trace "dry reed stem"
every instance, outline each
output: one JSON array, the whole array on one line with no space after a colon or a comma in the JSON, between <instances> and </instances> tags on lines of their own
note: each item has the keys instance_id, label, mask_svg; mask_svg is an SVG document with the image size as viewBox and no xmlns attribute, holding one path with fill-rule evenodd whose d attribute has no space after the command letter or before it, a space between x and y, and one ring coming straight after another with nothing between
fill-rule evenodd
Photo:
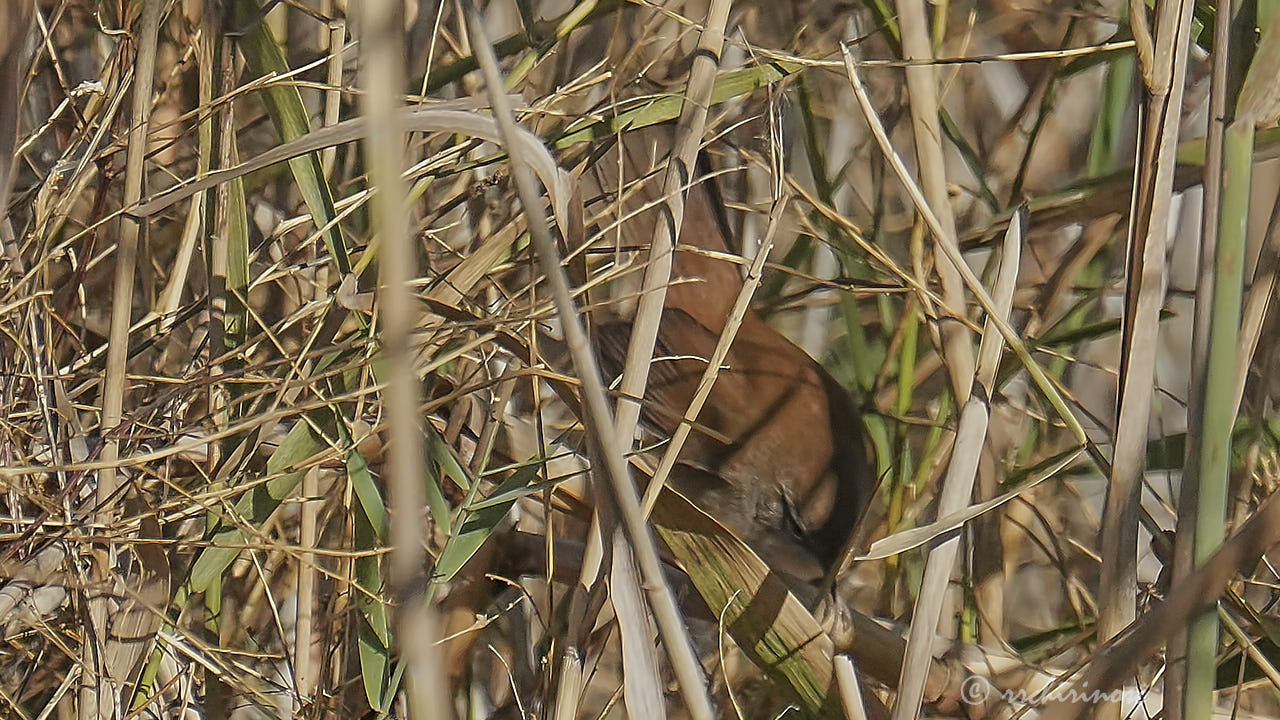
<instances>
[{"instance_id":1,"label":"dry reed stem","mask_svg":"<svg viewBox=\"0 0 1280 720\"><path fill-rule=\"evenodd\" d=\"M119 454L119 440L115 434L123 416L128 350L140 229L140 222L126 219L120 223L116 256L106 363L101 396L101 430L105 439L101 454L104 465L97 475L95 520L99 527L110 527L116 514L112 508L119 499L120 485L115 464ZM81 659L82 670L78 709L80 718L116 717L124 685L114 683L107 665L119 651L110 633L114 622L105 585L110 582L116 553L109 547L93 549L89 572L94 582L105 584L87 597L90 622L84 635ZM125 175L124 200L126 205L135 203L142 197L156 55L157 36L163 0L147 0L143 5L134 33L136 45L132 110L130 118Z\"/></svg>"},{"instance_id":2,"label":"dry reed stem","mask_svg":"<svg viewBox=\"0 0 1280 720\"><path fill-rule=\"evenodd\" d=\"M989 316L982 336L976 371L977 390L963 405L956 432L955 447L938 498L937 515L941 518L961 511L971 502L979 461L985 442L990 416L990 399L1004 343L996 327L996 320L1007 320L1011 311L1020 261L1020 246L1023 240L1027 214L1023 211L1010 225L1006 234L999 272L994 290L995 314ZM919 714L931 666L936 629L941 618L947 589L958 554L960 537L957 533L940 540L928 549L908 640L894 711L894 718L911 718Z\"/></svg>"},{"instance_id":3,"label":"dry reed stem","mask_svg":"<svg viewBox=\"0 0 1280 720\"><path fill-rule=\"evenodd\" d=\"M383 396L390 428L387 470L392 553L388 565L389 586L398 605L395 638L405 667L408 712L416 718L443 718L449 716L445 676L438 644L438 619L426 593L427 554L422 509L425 505L423 435L419 423L420 387L411 344L411 335L423 322L410 283L417 279L417 253L406 217L406 185L403 178L406 139L401 113L404 45L402 9L395 0L371 0L363 4L360 51L364 64L366 129L365 145L370 167L370 184L375 191L372 203L373 227L381 243L381 339L387 367L386 391Z\"/></svg>"},{"instance_id":4,"label":"dry reed stem","mask_svg":"<svg viewBox=\"0 0 1280 720\"><path fill-rule=\"evenodd\" d=\"M1154 58L1140 51L1150 43L1149 34L1144 34L1145 5L1131 4L1146 87L1146 122L1141 135L1141 160L1135 175L1127 251L1125 309L1114 451L1099 546L1103 556L1099 584L1099 636L1105 640L1115 636L1133 621L1136 613L1138 528L1141 511L1141 483L1145 462L1154 373L1166 274L1166 249L1180 115L1186 70L1192 2L1169 2L1160 5ZM1098 708L1100 720L1118 720L1122 709L1117 701Z\"/></svg>"},{"instance_id":5,"label":"dry reed stem","mask_svg":"<svg viewBox=\"0 0 1280 720\"><path fill-rule=\"evenodd\" d=\"M544 272L548 279L574 366L582 383L584 420L593 449L594 467L604 472L609 492L597 496L611 498L618 513L622 530L639 566L650 608L654 614L663 644L680 684L681 691L695 720L709 720L713 713L702 668L695 654L673 594L663 574L653 537L648 528L617 437L611 430L613 423L597 361L592 352L547 224L522 148L512 142L516 135L516 126L493 51L483 29L481 16L469 0L465 1L476 49L502 135L512 159L513 174L532 238ZM615 581L628 578L614 575Z\"/></svg>"},{"instance_id":6,"label":"dry reed stem","mask_svg":"<svg viewBox=\"0 0 1280 720\"><path fill-rule=\"evenodd\" d=\"M939 86L934 66L915 63L933 58L923 0L895 0L902 36L903 57L910 64L905 68L915 146L923 195L938 222L939 244L958 250L955 222L947 189L947 178L939 117ZM963 324L953 322L951 318L939 317L952 389L957 405L964 405L973 382L974 358L971 336ZM935 259L935 268L941 281L944 298L949 306L958 309L966 307L961 272L953 253L944 253L944 257Z\"/></svg>"},{"instance_id":7,"label":"dry reed stem","mask_svg":"<svg viewBox=\"0 0 1280 720\"><path fill-rule=\"evenodd\" d=\"M773 246L773 239L787 204L787 198L783 197L775 201L769 215L769 224L726 322L689 405L663 454L658 467L646 488L642 504L647 515L651 511L692 429L704 404L712 389L743 319L750 308L751 300L759 286L764 264Z\"/></svg>"}]
</instances>

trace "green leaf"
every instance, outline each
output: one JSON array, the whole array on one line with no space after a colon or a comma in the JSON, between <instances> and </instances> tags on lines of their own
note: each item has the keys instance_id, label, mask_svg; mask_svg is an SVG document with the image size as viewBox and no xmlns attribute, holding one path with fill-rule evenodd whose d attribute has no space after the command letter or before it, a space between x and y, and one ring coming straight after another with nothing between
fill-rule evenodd
<instances>
[{"instance_id":1,"label":"green leaf","mask_svg":"<svg viewBox=\"0 0 1280 720\"><path fill-rule=\"evenodd\" d=\"M362 458L354 451L347 456L348 477L359 500L354 513L354 549L360 553L354 564L355 577L360 589L356 594L356 606L359 619L357 636L362 682L371 707L377 709L385 708L391 699L389 666L393 644L387 610L381 563L382 555L377 551L383 548L386 529L385 507Z\"/></svg>"},{"instance_id":2,"label":"green leaf","mask_svg":"<svg viewBox=\"0 0 1280 720\"><path fill-rule=\"evenodd\" d=\"M530 484L541 467L540 463L532 462L513 473L510 477L497 487L488 499L475 502L460 511L456 532L449 537L436 563L432 583L441 583L450 581L485 543L518 499L538 490L543 484Z\"/></svg>"},{"instance_id":3,"label":"green leaf","mask_svg":"<svg viewBox=\"0 0 1280 720\"><path fill-rule=\"evenodd\" d=\"M308 422L298 422L267 461L267 481L259 483L241 497L234 507L236 514L246 523L254 527L260 527L301 481L304 471L296 469L328 447L320 434ZM231 520L225 518L214 533L211 545L201 552L192 567L190 581L193 592L203 592L209 588L235 559L246 540L244 531ZM329 423L321 429L333 430L333 414L325 411Z\"/></svg>"},{"instance_id":4,"label":"green leaf","mask_svg":"<svg viewBox=\"0 0 1280 720\"><path fill-rule=\"evenodd\" d=\"M248 296L249 274L249 228L243 178L234 178L228 184L226 240L226 273L224 331L224 348L219 348L219 353L233 351L243 346L248 334L248 312L245 302ZM237 355L232 355L226 364L227 368L234 369L243 366L243 360ZM231 164L239 162L235 136L231 134ZM229 385L234 392L243 385L233 384Z\"/></svg>"},{"instance_id":5,"label":"green leaf","mask_svg":"<svg viewBox=\"0 0 1280 720\"><path fill-rule=\"evenodd\" d=\"M443 471L441 467L442 463L448 464L453 472L455 481L466 490L473 486L465 479L465 475L454 459L446 444L431 425L426 423L428 461L427 465L428 475L425 488L428 506L434 520L447 534L452 534L453 530L450 506L444 494L443 477L448 471ZM464 478L461 482L458 477Z\"/></svg>"},{"instance_id":6,"label":"green leaf","mask_svg":"<svg viewBox=\"0 0 1280 720\"><path fill-rule=\"evenodd\" d=\"M378 540L386 542L389 524L385 502L379 489L369 470L367 462L359 452L352 451L348 453L346 465L349 479L361 510L369 522Z\"/></svg>"},{"instance_id":7,"label":"green leaf","mask_svg":"<svg viewBox=\"0 0 1280 720\"><path fill-rule=\"evenodd\" d=\"M679 116L684 100L683 94L672 94L647 98L627 104L629 109L605 119L572 126L554 144L555 149L563 149L578 143L591 141L613 136L622 131L637 129L675 119ZM782 61L776 61L748 68L720 73L713 88L711 104L718 104L773 84L804 69L803 65Z\"/></svg>"},{"instance_id":8,"label":"green leaf","mask_svg":"<svg viewBox=\"0 0 1280 720\"><path fill-rule=\"evenodd\" d=\"M336 219L332 193L324 175L319 153L313 152L288 160L299 191L311 214L317 228L325 228L323 238L336 266L345 275L352 270L345 241ZM238 23L243 24L258 19L240 39L239 46L251 73L261 77L271 75L282 76L290 71L280 47L266 24L262 20L261 7L257 0L239 0ZM286 83L273 83L261 91L261 97L273 124L283 142L290 142L311 132L309 118L297 87Z\"/></svg>"}]
</instances>

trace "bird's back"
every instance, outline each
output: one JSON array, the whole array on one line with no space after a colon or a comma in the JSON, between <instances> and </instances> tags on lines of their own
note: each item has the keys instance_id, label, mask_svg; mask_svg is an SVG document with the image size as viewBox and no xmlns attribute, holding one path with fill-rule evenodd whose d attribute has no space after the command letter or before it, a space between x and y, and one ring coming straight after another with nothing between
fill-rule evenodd
<instances>
[{"instance_id":1,"label":"bird's back","mask_svg":"<svg viewBox=\"0 0 1280 720\"><path fill-rule=\"evenodd\" d=\"M749 309L671 479L675 487L753 546L771 566L803 579L819 578L834 560L868 506L877 480L868 462L860 415L849 393L801 349ZM643 411L644 422L661 436L673 434L695 391L743 285L741 265L723 256L734 255L714 188L705 180L689 190ZM631 323L615 321L601 324L597 331L605 372L615 375L622 371Z\"/></svg>"}]
</instances>

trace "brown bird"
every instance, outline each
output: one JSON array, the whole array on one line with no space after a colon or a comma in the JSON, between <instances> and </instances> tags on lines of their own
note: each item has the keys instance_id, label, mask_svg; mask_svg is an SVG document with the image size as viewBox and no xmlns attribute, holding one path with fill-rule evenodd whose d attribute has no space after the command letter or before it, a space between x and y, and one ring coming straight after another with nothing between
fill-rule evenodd
<instances>
[{"instance_id":1,"label":"brown bird","mask_svg":"<svg viewBox=\"0 0 1280 720\"><path fill-rule=\"evenodd\" d=\"M669 481L675 488L753 547L773 569L806 582L821 578L832 565L867 508L878 482L869 464L860 414L849 393L808 355L752 311L748 311ZM723 208L709 180L689 190L684 218L642 414L646 427L665 437L673 433L694 394L743 283L738 264L691 251L695 248L731 254ZM630 335L630 322L612 321L598 326L597 335L604 372L615 376L621 372Z\"/></svg>"}]
</instances>

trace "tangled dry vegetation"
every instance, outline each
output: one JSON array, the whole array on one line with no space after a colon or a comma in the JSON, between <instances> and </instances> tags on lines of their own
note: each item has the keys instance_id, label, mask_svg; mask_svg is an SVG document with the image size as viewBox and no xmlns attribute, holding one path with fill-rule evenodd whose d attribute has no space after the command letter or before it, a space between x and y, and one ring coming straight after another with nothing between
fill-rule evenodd
<instances>
[{"instance_id":1,"label":"tangled dry vegetation","mask_svg":"<svg viewBox=\"0 0 1280 720\"><path fill-rule=\"evenodd\" d=\"M1274 570L1265 555L1280 529L1270 494L1280 476L1275 278L1280 250L1275 85L1280 75L1280 16L1271 3L936 2L552 0L480 3L365 0L5 0L0 14L0 382L1 717L820 717L1049 714L1273 716L1280 713ZM662 206L667 149L715 174L743 264L768 260L750 304L859 398L880 487L831 602L800 596L716 522L665 494L647 521L607 479L652 474L666 440L646 435L627 468L588 372L593 350L574 341L581 320L630 316L643 284L668 282L646 251L663 224L623 211L642 179ZM1121 689L1120 702L1039 703L1026 695L1054 689ZM589 541L594 507L619 534L601 544ZM618 166L617 145L637 147L649 165Z\"/></svg>"}]
</instances>

